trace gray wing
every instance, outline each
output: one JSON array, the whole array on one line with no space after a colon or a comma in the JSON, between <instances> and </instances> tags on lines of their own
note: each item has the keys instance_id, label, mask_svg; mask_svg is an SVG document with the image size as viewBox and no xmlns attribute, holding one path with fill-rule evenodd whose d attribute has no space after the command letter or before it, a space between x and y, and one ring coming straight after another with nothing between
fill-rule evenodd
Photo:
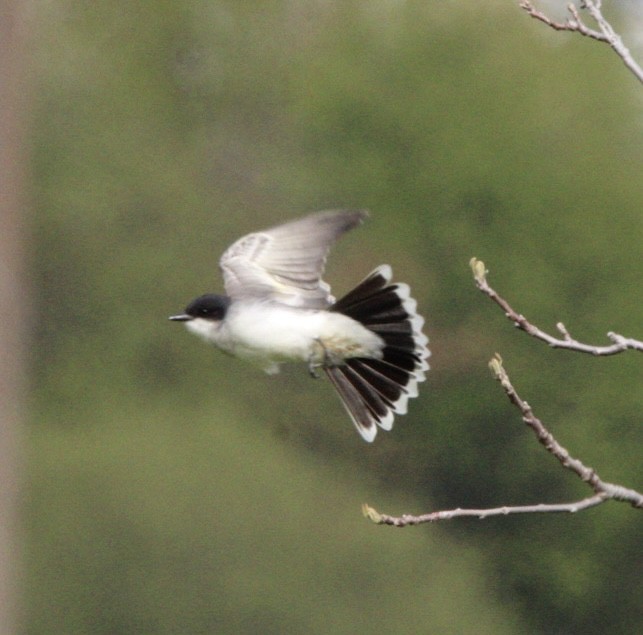
<instances>
[{"instance_id":1,"label":"gray wing","mask_svg":"<svg viewBox=\"0 0 643 635\"><path fill-rule=\"evenodd\" d=\"M304 308L325 308L335 301L330 294L330 286L321 279L330 247L342 234L362 223L368 214L365 210L332 210L312 214L302 218L267 230L246 235L226 250L220 261L226 292L231 298L266 298L286 305Z\"/></svg>"}]
</instances>

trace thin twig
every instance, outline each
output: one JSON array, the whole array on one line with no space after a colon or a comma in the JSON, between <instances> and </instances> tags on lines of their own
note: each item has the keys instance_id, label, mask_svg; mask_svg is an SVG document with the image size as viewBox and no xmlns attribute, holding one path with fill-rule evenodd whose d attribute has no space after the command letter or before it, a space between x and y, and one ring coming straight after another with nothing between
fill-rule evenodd
<instances>
[{"instance_id":1,"label":"thin twig","mask_svg":"<svg viewBox=\"0 0 643 635\"><path fill-rule=\"evenodd\" d=\"M596 471L570 455L568 451L561 445L534 414L529 404L520 397L511 382L498 354L489 363L490 368L512 404L518 408L526 425L534 432L538 440L561 464L565 468L571 471L592 488L594 495L571 503L543 504L520 506L507 506L485 509L459 509L433 512L416 516L407 514L397 517L380 513L364 503L362 510L365 516L375 523L401 527L461 517L474 517L481 519L502 515L533 513L573 513L597 506L608 500L615 500L629 503L635 508L643 508L643 494L631 489L604 481L599 476Z\"/></svg>"},{"instance_id":2,"label":"thin twig","mask_svg":"<svg viewBox=\"0 0 643 635\"><path fill-rule=\"evenodd\" d=\"M602 494L596 494L588 498L576 502L559 504L541 504L526 506L507 506L484 509L465 509L459 508L451 510L438 511L415 516L407 514L397 517L381 513L366 504L362 506L363 514L375 523L401 527L464 517L474 517L480 519L484 519L496 516L505 516L514 514L535 513L558 513L562 512L573 513L602 504L606 497Z\"/></svg>"},{"instance_id":3,"label":"thin twig","mask_svg":"<svg viewBox=\"0 0 643 635\"><path fill-rule=\"evenodd\" d=\"M556 326L563 338L557 338L543 331L514 310L505 299L500 296L488 283L486 276L488 273L483 262L473 257L470 262L476 284L479 289L499 306L501 307L505 314L517 327L530 335L547 343L552 347L566 349L590 354L596 356L607 356L617 354L629 350L636 350L643 353L643 341L628 338L613 332L607 332L608 338L612 341L612 345L599 346L586 344L573 339L561 321Z\"/></svg>"},{"instance_id":4,"label":"thin twig","mask_svg":"<svg viewBox=\"0 0 643 635\"><path fill-rule=\"evenodd\" d=\"M526 0L520 3L520 7L526 11L531 17L540 21L555 30L560 31L567 31L578 32L583 35L599 41L607 42L606 36L599 32L588 28L582 21L575 6L569 4L568 9L574 20L567 19L565 22L556 22L552 20L545 14L534 7L531 2Z\"/></svg>"},{"instance_id":5,"label":"thin twig","mask_svg":"<svg viewBox=\"0 0 643 635\"><path fill-rule=\"evenodd\" d=\"M599 28L599 30L589 28L583 21L575 4L569 4L567 9L571 16L564 22L555 22L541 11L537 10L529 0L523 0L520 4L521 8L525 10L529 16L542 22L555 30L576 32L586 37L607 43L622 60L627 67L642 84L643 82L643 68L636 62L618 34L614 30L610 23L606 20L601 11L601 2L596 0L582 0L580 8L586 9Z\"/></svg>"},{"instance_id":6,"label":"thin twig","mask_svg":"<svg viewBox=\"0 0 643 635\"><path fill-rule=\"evenodd\" d=\"M566 449L557 442L552 433L548 431L540 419L535 416L529 404L520 397L511 383L508 375L503 366L501 358L497 353L488 365L495 377L500 383L511 403L517 407L522 414L523 421L530 427L537 437L538 441L560 462L562 466L576 474L582 481L587 483L593 489L595 493L603 496L605 500L612 499L629 502L635 507L643 508L643 494L603 481L594 469L586 466L578 459L572 457Z\"/></svg>"}]
</instances>

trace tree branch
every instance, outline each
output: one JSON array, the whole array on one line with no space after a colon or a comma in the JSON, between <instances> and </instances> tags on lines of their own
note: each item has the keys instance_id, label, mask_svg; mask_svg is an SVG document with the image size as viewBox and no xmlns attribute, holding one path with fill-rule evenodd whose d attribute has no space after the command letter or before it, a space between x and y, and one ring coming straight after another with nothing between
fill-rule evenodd
<instances>
[{"instance_id":1,"label":"tree branch","mask_svg":"<svg viewBox=\"0 0 643 635\"><path fill-rule=\"evenodd\" d=\"M567 9L571 16L564 22L555 22L542 12L536 9L529 0L523 0L520 5L531 17L540 21L552 28L559 31L570 31L577 32L586 37L607 43L622 60L627 67L642 84L643 82L643 68L635 61L627 47L623 43L621 37L616 33L611 25L604 17L602 13L600 0L581 0L580 7L588 12L599 28L599 30L593 29L585 25L575 4L568 4Z\"/></svg>"},{"instance_id":2,"label":"tree branch","mask_svg":"<svg viewBox=\"0 0 643 635\"><path fill-rule=\"evenodd\" d=\"M462 517L475 517L479 519L515 514L536 513L573 513L597 506L609 500L625 502L638 509L643 509L643 494L631 489L602 480L596 471L570 455L534 413L528 403L521 398L513 386L498 354L489 363L490 369L510 401L519 411L523 421L532 431L541 445L566 469L572 472L593 490L593 495L574 502L500 507L483 509L464 509L460 508L432 512L420 515L405 514L398 517L381 513L365 503L362 507L363 515L375 523L401 527ZM563 348L599 356L613 355L628 350L643 352L643 342L611 332L606 334L613 344L605 346L588 345L573 339L566 327L560 322L556 326L563 338L555 337L541 330L515 311L486 281L487 269L482 261L472 257L470 263L477 287L500 307L508 318L520 329L555 348ZM636 63L618 35L601 13L602 0L580 0L580 9L587 10L599 29L593 29L584 24L576 4L569 4L567 9L571 17L564 22L555 22L542 12L536 9L529 0L522 0L519 5L533 18L558 31L571 31L608 44L623 61L628 69L643 83L643 69Z\"/></svg>"},{"instance_id":3,"label":"tree branch","mask_svg":"<svg viewBox=\"0 0 643 635\"><path fill-rule=\"evenodd\" d=\"M531 323L522 315L518 313L488 284L486 276L488 272L483 262L473 257L470 262L476 284L481 291L502 308L508 318L520 329L532 336L546 342L553 348L562 348L590 354L597 356L607 356L617 354L627 350L636 350L643 353L643 341L628 338L613 332L608 332L607 336L614 343L606 346L600 346L585 344L573 339L563 324L559 322L556 326L563 338L556 338L543 331Z\"/></svg>"},{"instance_id":4,"label":"tree branch","mask_svg":"<svg viewBox=\"0 0 643 635\"><path fill-rule=\"evenodd\" d=\"M364 503L362 509L364 515L376 524L384 524L398 527L402 527L463 517L474 517L480 519L484 519L496 516L504 516L513 514L534 513L548 513L567 512L572 513L596 506L604 502L605 498L601 493L576 502L559 504L540 504L528 506L507 506L484 509L465 509L459 508L451 510L438 511L416 516L405 514L399 517L381 513Z\"/></svg>"},{"instance_id":5,"label":"tree branch","mask_svg":"<svg viewBox=\"0 0 643 635\"><path fill-rule=\"evenodd\" d=\"M630 503L633 507L643 509L643 494L629 488L603 481L595 470L583 464L580 460L573 457L568 452L545 427L541 420L536 417L528 403L521 398L513 386L499 356L497 355L488 363L495 378L501 385L510 402L519 410L526 425L529 426L545 449L559 461L563 467L573 472L594 491L593 495L584 499L568 503L526 505L528 506L507 506L485 509L458 509L433 512L416 516L407 514L397 517L380 513L366 504L362 507L364 515L376 524L384 524L400 527L461 517L476 517L480 519L501 515L532 513L558 513L562 512L573 513L597 506L608 500L614 500Z\"/></svg>"}]
</instances>

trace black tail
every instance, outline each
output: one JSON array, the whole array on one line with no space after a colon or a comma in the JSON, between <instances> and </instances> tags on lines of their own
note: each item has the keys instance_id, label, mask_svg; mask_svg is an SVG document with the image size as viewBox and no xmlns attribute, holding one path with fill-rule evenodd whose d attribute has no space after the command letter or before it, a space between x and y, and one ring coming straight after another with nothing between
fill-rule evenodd
<instances>
[{"instance_id":1,"label":"black tail","mask_svg":"<svg viewBox=\"0 0 643 635\"><path fill-rule=\"evenodd\" d=\"M385 430L392 429L394 414L406 414L408 399L418 396L417 383L425 380L425 372L429 367L426 359L431 355L427 347L428 339L422 332L424 320L416 311L416 302L411 297L408 285L399 283L391 284L392 270L388 265L381 265L356 287L332 306L329 310L341 313L357 321L380 337L385 342L381 359L367 358L347 358L343 365L326 367L325 371L337 390L346 409L362 437L369 442L375 438L378 426Z\"/></svg>"}]
</instances>

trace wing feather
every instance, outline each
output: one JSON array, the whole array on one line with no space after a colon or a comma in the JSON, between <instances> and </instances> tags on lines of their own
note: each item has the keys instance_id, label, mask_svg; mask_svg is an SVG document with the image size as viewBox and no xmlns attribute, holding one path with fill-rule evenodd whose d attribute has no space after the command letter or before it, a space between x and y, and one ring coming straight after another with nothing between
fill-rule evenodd
<instances>
[{"instance_id":1,"label":"wing feather","mask_svg":"<svg viewBox=\"0 0 643 635\"><path fill-rule=\"evenodd\" d=\"M248 234L237 241L226 250L220 261L226 292L231 298L264 298L292 306L307 308L327 308L333 301L329 285L321 279L329 250L334 242L344 233L362 223L368 214L365 210L331 210L313 214L264 231Z\"/></svg>"}]
</instances>

